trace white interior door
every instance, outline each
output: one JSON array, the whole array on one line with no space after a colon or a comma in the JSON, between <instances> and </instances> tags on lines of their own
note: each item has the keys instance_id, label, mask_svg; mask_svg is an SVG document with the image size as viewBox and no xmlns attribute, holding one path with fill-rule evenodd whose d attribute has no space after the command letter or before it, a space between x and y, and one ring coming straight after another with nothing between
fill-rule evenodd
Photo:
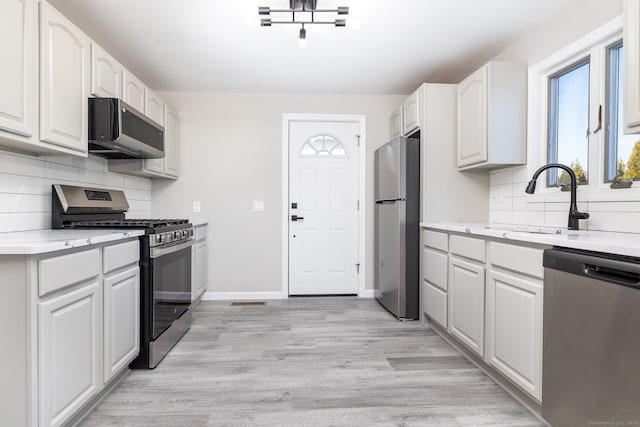
<instances>
[{"instance_id":1,"label":"white interior door","mask_svg":"<svg viewBox=\"0 0 640 427\"><path fill-rule=\"evenodd\" d=\"M359 122L308 121L290 121L289 129L289 295L358 294L357 268L358 252L358 149Z\"/></svg>"}]
</instances>

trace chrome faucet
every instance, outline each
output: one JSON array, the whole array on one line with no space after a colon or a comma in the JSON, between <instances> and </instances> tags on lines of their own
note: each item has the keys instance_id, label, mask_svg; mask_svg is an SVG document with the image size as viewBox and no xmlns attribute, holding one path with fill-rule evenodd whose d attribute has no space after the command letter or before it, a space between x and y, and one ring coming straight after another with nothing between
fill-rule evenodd
<instances>
[{"instance_id":1,"label":"chrome faucet","mask_svg":"<svg viewBox=\"0 0 640 427\"><path fill-rule=\"evenodd\" d=\"M545 170L551 168L558 168L567 172L570 177L570 183L571 197L568 221L568 230L579 230L579 219L588 219L590 214L579 212L577 209L576 195L577 191L577 180L574 171L569 167L565 165L557 163L550 163L539 168L534 174L527 186L525 192L532 195L535 191L538 176Z\"/></svg>"}]
</instances>

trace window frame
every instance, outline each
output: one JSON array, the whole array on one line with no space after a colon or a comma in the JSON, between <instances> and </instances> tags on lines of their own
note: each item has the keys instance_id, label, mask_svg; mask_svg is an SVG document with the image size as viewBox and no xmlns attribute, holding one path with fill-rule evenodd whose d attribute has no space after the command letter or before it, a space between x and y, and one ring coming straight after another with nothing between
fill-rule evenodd
<instances>
[{"instance_id":1,"label":"window frame","mask_svg":"<svg viewBox=\"0 0 640 427\"><path fill-rule=\"evenodd\" d=\"M636 181L631 188L620 190L610 189L609 182L605 182L605 168L606 150L604 126L608 117L608 108L606 96L608 49L622 41L623 16L614 19L529 68L528 91L528 159L526 170L527 182L536 170L543 165L547 164L549 140L548 130L549 114L549 78L590 57L589 154L588 163L589 183L578 187L578 200L583 202L594 201L624 201L640 199L640 182ZM567 196L557 187L549 187L540 184L535 194L527 198L529 203L564 202ZM603 129L597 131L599 110L602 105ZM537 180L541 183L542 178L547 183L546 172Z\"/></svg>"}]
</instances>

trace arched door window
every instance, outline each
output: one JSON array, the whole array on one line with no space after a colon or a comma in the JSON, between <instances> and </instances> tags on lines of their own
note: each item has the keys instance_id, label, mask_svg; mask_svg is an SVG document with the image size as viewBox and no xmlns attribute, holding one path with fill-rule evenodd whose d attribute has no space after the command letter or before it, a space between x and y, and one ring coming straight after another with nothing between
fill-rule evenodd
<instances>
[{"instance_id":1,"label":"arched door window","mask_svg":"<svg viewBox=\"0 0 640 427\"><path fill-rule=\"evenodd\" d=\"M304 143L300 152L300 157L347 157L348 154L344 145L334 137L329 135L319 135L311 138Z\"/></svg>"}]
</instances>

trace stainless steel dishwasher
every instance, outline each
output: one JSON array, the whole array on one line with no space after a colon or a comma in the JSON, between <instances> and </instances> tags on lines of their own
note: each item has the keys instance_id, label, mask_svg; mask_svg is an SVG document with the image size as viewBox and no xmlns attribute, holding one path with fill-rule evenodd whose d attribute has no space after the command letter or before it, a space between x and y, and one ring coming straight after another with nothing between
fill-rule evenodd
<instances>
[{"instance_id":1,"label":"stainless steel dishwasher","mask_svg":"<svg viewBox=\"0 0 640 427\"><path fill-rule=\"evenodd\" d=\"M542 415L552 426L592 426L601 425L640 426L640 259L590 252L555 248L544 251L544 297Z\"/></svg>"}]
</instances>

